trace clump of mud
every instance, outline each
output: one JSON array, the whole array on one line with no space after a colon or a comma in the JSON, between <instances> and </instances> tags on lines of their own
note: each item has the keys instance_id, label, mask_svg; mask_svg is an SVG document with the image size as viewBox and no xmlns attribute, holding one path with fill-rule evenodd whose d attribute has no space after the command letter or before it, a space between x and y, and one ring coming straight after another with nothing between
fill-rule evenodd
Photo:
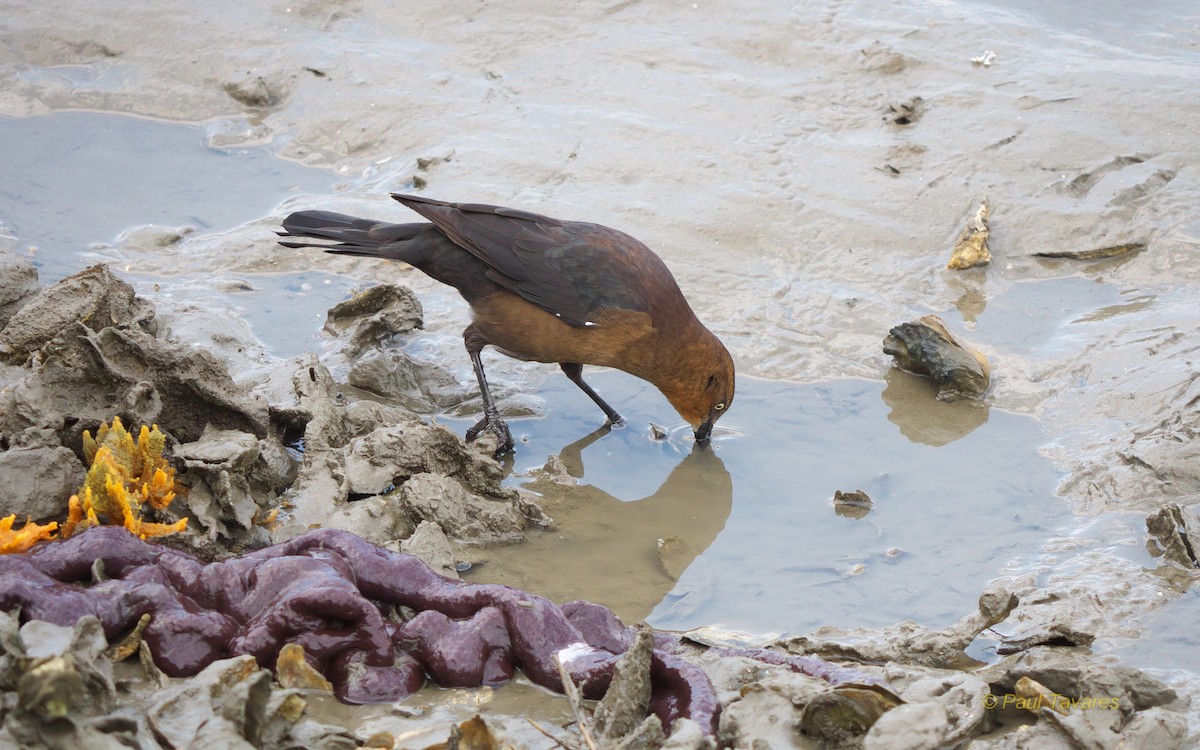
<instances>
[{"instance_id":1,"label":"clump of mud","mask_svg":"<svg viewBox=\"0 0 1200 750\"><path fill-rule=\"evenodd\" d=\"M117 415L129 426L159 424L187 491L172 510L194 518L199 528L185 543L206 551L215 540L233 550L281 541L314 527L349 529L376 543L398 543L423 521L435 521L451 539L464 544L519 542L527 525L550 522L527 494L502 486L502 468L442 427L425 424L405 410L372 402L348 403L325 367L311 355L273 364L248 387L244 372L231 372L231 361L177 339L158 321L156 308L103 265L90 268L44 289L28 284L37 274L22 258L6 254L0 272L8 297L0 337L1 384L0 463L13 478L7 512L39 520L59 514L82 480L81 435ZM382 343L384 330L405 331L420 325L420 304L408 289L384 286L330 313L330 329L346 333L351 354ZM415 390L433 390L416 371L410 379Z\"/></svg>"},{"instance_id":2,"label":"clump of mud","mask_svg":"<svg viewBox=\"0 0 1200 750\"><path fill-rule=\"evenodd\" d=\"M974 748L1151 746L1181 748L1187 740L1186 704L1167 686L1136 669L1099 664L1086 650L1068 644L1031 646L992 665L978 665L963 652L982 630L1004 623L1018 605L1018 597L1001 587L992 587L981 596L979 610L940 632L907 621L881 630L823 628L807 636L786 638L769 643L770 651L746 647L743 640L731 637L723 649L721 634L703 633L698 638L714 647L701 657L723 700L720 739L725 746L752 747L756 741L780 748L806 747L802 739L821 741L825 747L884 749L969 746ZM866 666L829 670L832 661ZM1040 690L1040 699L1030 692L1032 685ZM820 656L830 661L811 663Z\"/></svg>"}]
</instances>

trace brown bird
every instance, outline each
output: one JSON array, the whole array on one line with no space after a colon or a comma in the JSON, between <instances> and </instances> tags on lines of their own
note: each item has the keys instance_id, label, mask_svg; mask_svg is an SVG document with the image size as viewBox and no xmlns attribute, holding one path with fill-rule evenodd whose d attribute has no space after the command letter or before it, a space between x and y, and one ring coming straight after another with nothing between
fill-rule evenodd
<instances>
[{"instance_id":1,"label":"brown bird","mask_svg":"<svg viewBox=\"0 0 1200 750\"><path fill-rule=\"evenodd\" d=\"M565 221L519 210L488 205L447 203L419 196L392 194L393 198L433 223L385 223L324 211L298 211L285 218L280 236L332 240L337 244L280 241L286 247L320 247L331 253L369 256L404 261L438 281L454 287L470 305L474 320L464 331L464 341L474 367L484 407L484 417L466 433L470 441L486 428L499 437L498 453L513 449L513 440L492 399L479 355L488 344L516 359L559 364L564 374L597 404L614 426L624 421L582 378L583 364L614 367L654 384L694 430L697 442L708 441L714 423L727 411L734 397L735 367L725 347L696 317L664 262L642 243L622 232L593 223Z\"/></svg>"}]
</instances>

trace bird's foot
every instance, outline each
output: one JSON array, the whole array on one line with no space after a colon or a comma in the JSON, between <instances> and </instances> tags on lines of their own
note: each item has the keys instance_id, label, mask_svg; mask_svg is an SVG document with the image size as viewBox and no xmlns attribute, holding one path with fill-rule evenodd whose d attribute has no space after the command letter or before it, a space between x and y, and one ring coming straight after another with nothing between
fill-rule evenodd
<instances>
[{"instance_id":1,"label":"bird's foot","mask_svg":"<svg viewBox=\"0 0 1200 750\"><path fill-rule=\"evenodd\" d=\"M473 442L484 429L496 436L498 443L494 455L498 457L513 450L515 444L508 426L495 412L485 412L483 418L466 432L465 438L466 442Z\"/></svg>"},{"instance_id":2,"label":"bird's foot","mask_svg":"<svg viewBox=\"0 0 1200 750\"><path fill-rule=\"evenodd\" d=\"M614 418L610 417L607 420L607 426L614 429L620 429L626 427L626 420L618 415Z\"/></svg>"}]
</instances>

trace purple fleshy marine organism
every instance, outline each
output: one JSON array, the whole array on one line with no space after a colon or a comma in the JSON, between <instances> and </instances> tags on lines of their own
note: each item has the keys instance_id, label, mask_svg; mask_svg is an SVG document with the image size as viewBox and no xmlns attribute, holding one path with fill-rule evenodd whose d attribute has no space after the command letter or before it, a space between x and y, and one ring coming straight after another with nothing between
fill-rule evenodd
<instances>
[{"instance_id":1,"label":"purple fleshy marine organism","mask_svg":"<svg viewBox=\"0 0 1200 750\"><path fill-rule=\"evenodd\" d=\"M69 627L83 616L96 615L110 641L131 630L144 613L153 615L143 634L158 667L171 676L192 676L215 660L249 653L264 667L273 668L282 647L292 642L302 646L310 663L330 680L339 699L349 703L398 701L420 689L428 673L439 685L461 687L502 684L519 668L536 684L561 691L556 656L587 698L600 698L608 688L614 664L632 641L632 633L606 608L583 601L562 605L507 586L464 582L439 575L418 558L380 548L348 532L325 529L312 531L289 541L222 561L205 563L188 554L141 540L120 527L95 527L69 539L45 543L24 554L0 556L0 610L19 608L21 621L42 620ZM652 709L668 728L676 718L687 717L714 734L721 709L712 685L699 667L665 651L655 650L652 662ZM384 615L401 605L419 613L401 624ZM101 560L109 580L91 583L95 560Z\"/></svg>"}]
</instances>

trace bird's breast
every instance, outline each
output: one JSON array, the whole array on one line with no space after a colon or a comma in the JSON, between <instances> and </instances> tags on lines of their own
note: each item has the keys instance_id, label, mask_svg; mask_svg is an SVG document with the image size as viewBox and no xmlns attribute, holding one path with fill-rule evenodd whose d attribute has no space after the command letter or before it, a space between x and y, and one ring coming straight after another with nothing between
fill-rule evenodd
<instances>
[{"instance_id":1,"label":"bird's breast","mask_svg":"<svg viewBox=\"0 0 1200 750\"><path fill-rule=\"evenodd\" d=\"M500 292L472 303L473 327L488 343L509 356L519 359L551 363L569 362L614 367L637 375L645 360L653 354L655 330L649 315L645 312L615 309L600 309L589 321L590 325L572 326L553 314L511 293Z\"/></svg>"}]
</instances>

